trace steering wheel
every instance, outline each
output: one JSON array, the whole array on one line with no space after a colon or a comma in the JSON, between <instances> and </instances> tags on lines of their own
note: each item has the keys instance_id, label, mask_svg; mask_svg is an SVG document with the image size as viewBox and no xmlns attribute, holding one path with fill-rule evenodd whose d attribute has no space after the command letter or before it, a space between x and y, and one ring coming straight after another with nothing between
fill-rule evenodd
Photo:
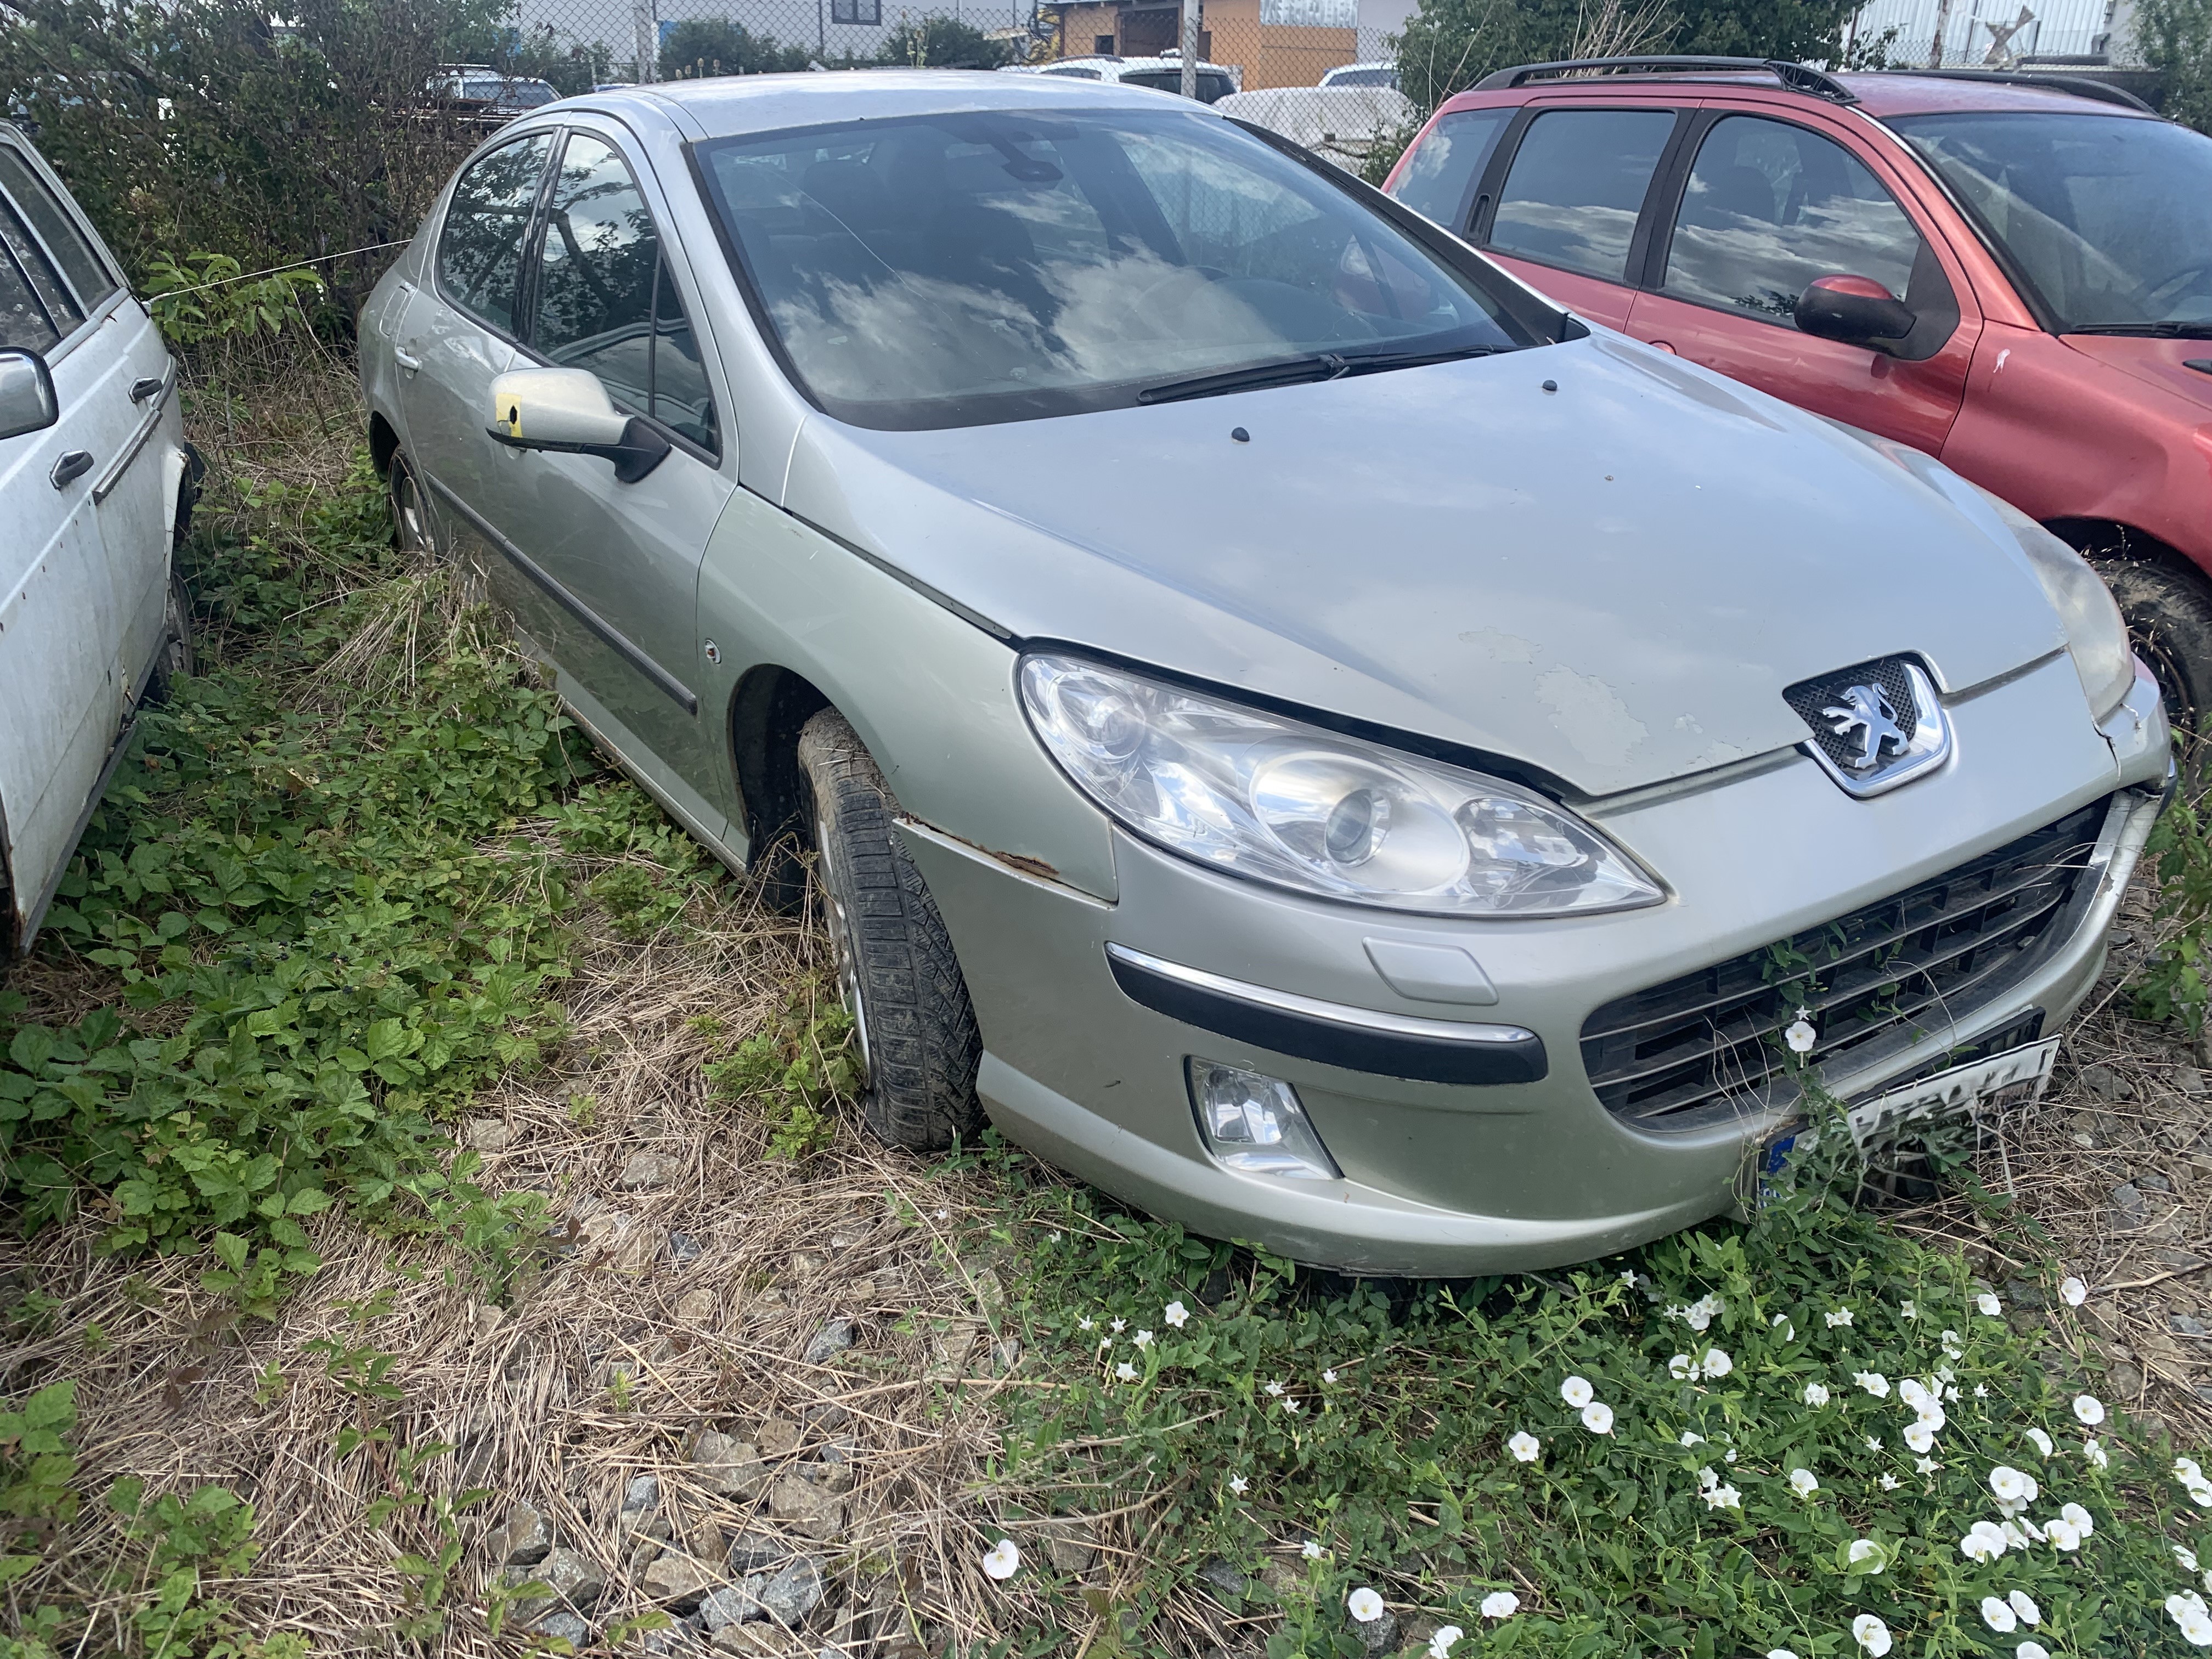
<instances>
[{"instance_id":1,"label":"steering wheel","mask_svg":"<svg viewBox=\"0 0 2212 1659\"><path fill-rule=\"evenodd\" d=\"M2212 262L2206 262L2185 270L2172 277L2145 296L2145 310L2150 311L2160 310L2166 301L2190 290L2192 283L2212 274Z\"/></svg>"}]
</instances>

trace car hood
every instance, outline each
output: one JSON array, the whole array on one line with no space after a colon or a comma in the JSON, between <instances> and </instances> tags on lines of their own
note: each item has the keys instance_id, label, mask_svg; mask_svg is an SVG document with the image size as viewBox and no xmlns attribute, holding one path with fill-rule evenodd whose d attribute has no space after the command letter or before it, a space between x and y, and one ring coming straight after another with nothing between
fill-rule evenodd
<instances>
[{"instance_id":1,"label":"car hood","mask_svg":"<svg viewBox=\"0 0 2212 1659\"><path fill-rule=\"evenodd\" d=\"M2014 540L1972 487L1925 458L1869 443L1755 392L1613 334L1561 345L1421 368L1147 407L933 432L879 432L811 416L798 434L783 492L786 508L1018 640L1072 643L1249 693L1516 761L1589 797L1635 788L1796 744L1808 733L1781 694L1793 682L1882 655L1917 652L1953 693L2008 672L2063 645L2062 626Z\"/></svg>"},{"instance_id":2,"label":"car hood","mask_svg":"<svg viewBox=\"0 0 2212 1659\"><path fill-rule=\"evenodd\" d=\"M2212 362L2212 339L2164 339L2118 336L2073 335L2065 337L2067 345L2110 368L2168 392L2174 393L2212 414L2212 374L2188 368L2189 360Z\"/></svg>"}]
</instances>

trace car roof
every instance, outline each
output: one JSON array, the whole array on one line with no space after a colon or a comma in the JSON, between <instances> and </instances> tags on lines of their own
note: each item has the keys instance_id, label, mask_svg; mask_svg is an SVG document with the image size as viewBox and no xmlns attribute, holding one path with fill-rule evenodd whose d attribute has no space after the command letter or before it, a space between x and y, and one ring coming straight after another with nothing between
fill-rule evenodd
<instances>
[{"instance_id":1,"label":"car roof","mask_svg":"<svg viewBox=\"0 0 2212 1659\"><path fill-rule=\"evenodd\" d=\"M2160 119L2153 112L2065 89L2064 86L1975 75L1892 71L1844 71L1821 78L1850 94L1854 106L1875 118L1957 111L2073 112ZM1477 88L1449 100L1446 109L1527 101L1540 94L1548 100L1560 96L1602 99L1626 91L1688 86L1753 91L1769 97L1835 106L1842 100L1820 92L1783 84L1767 70L1708 69L1594 75L1569 79L1533 79L1512 88Z\"/></svg>"},{"instance_id":2,"label":"car roof","mask_svg":"<svg viewBox=\"0 0 2212 1659\"><path fill-rule=\"evenodd\" d=\"M907 117L993 110L1090 107L1158 108L1158 100L1177 95L1112 82L1053 76L1005 76L988 71L898 69L868 71L799 71L661 82L572 99L534 111L535 119L556 117L564 109L594 108L622 115L658 116L698 137L743 136L868 118ZM1206 106L1184 105L1196 113Z\"/></svg>"}]
</instances>

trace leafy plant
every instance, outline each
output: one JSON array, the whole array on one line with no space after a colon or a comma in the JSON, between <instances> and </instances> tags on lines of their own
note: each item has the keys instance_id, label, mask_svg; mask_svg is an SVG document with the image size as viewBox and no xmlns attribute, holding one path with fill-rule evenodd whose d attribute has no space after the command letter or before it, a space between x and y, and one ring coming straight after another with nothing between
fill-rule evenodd
<instances>
[{"instance_id":1,"label":"leafy plant","mask_svg":"<svg viewBox=\"0 0 2212 1659\"><path fill-rule=\"evenodd\" d=\"M817 981L801 981L781 1013L769 1027L744 1040L726 1059L707 1065L704 1073L719 1092L746 1099L765 1112L770 1121L769 1155L799 1162L825 1147L835 1136L836 1103L854 1098L862 1084L851 1017L840 1003L823 1001Z\"/></svg>"},{"instance_id":2,"label":"leafy plant","mask_svg":"<svg viewBox=\"0 0 2212 1659\"><path fill-rule=\"evenodd\" d=\"M302 302L324 296L325 284L311 268L289 268L249 276L230 255L204 252L188 254L181 262L165 251L148 258L143 285L153 319L168 340L184 346L238 335L281 334L289 324L307 322Z\"/></svg>"}]
</instances>

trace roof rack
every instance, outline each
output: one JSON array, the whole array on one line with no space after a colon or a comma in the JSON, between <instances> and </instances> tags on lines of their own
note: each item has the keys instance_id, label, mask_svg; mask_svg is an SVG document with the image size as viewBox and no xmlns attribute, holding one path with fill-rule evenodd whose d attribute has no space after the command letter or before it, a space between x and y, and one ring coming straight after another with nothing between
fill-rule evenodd
<instances>
[{"instance_id":1,"label":"roof rack","mask_svg":"<svg viewBox=\"0 0 2212 1659\"><path fill-rule=\"evenodd\" d=\"M1573 59L1521 65L1498 70L1478 82L1475 90L1515 89L1537 81L1585 76L1638 76L1717 71L1771 74L1787 88L1849 105L1858 101L1855 94L1826 73L1789 60L1711 56L1662 54Z\"/></svg>"},{"instance_id":2,"label":"roof rack","mask_svg":"<svg viewBox=\"0 0 2212 1659\"><path fill-rule=\"evenodd\" d=\"M1961 68L1958 69L1895 69L1875 72L1887 74L1907 74L1922 77L2038 87L2154 113L2153 106L2123 87L2093 76L2032 69L2010 70Z\"/></svg>"}]
</instances>

